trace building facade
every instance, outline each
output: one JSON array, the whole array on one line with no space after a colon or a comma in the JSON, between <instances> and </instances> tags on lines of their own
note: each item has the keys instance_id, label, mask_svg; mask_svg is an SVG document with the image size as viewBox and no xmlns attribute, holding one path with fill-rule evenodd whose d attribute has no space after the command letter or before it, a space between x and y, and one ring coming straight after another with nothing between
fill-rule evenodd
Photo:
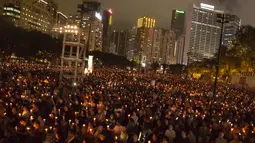
<instances>
[{"instance_id":1,"label":"building facade","mask_svg":"<svg viewBox=\"0 0 255 143\"><path fill-rule=\"evenodd\" d=\"M22 7L21 2L20 0L2 0L0 3L0 10L1 8L0 14L4 16L8 21L12 22L15 26L19 26L20 24Z\"/></svg>"},{"instance_id":2,"label":"building facade","mask_svg":"<svg viewBox=\"0 0 255 143\"><path fill-rule=\"evenodd\" d=\"M205 58L213 58L219 47L220 38L221 30L221 24L217 22L217 14L224 13L221 11L215 10L213 6L201 3L200 7L193 5L192 19L191 24L189 39L189 44L188 61L189 63L203 60Z\"/></svg>"},{"instance_id":3,"label":"building facade","mask_svg":"<svg viewBox=\"0 0 255 143\"><path fill-rule=\"evenodd\" d=\"M112 53L117 55L126 57L127 53L128 36L128 32L127 30L123 31L125 30L117 31L115 29L111 35L111 45L113 46L111 52Z\"/></svg>"},{"instance_id":4,"label":"building facade","mask_svg":"<svg viewBox=\"0 0 255 143\"><path fill-rule=\"evenodd\" d=\"M138 19L137 22L137 27L136 44L136 48L138 51L138 58L137 56L138 63L143 64L143 65L150 64L152 63L151 52L151 51L153 44L154 29L155 27L156 21L155 19L150 17L145 16L143 17Z\"/></svg>"},{"instance_id":5,"label":"building facade","mask_svg":"<svg viewBox=\"0 0 255 143\"><path fill-rule=\"evenodd\" d=\"M169 65L171 64L175 64L175 58L174 54L175 48L176 35L174 31L170 30L164 30L163 29L162 34L163 37L161 41L160 52L160 64L165 64Z\"/></svg>"},{"instance_id":6,"label":"building facade","mask_svg":"<svg viewBox=\"0 0 255 143\"><path fill-rule=\"evenodd\" d=\"M128 60L135 60L135 57L139 56L138 55L138 50L134 47L136 47L136 40L137 26L136 28L135 26L131 29L126 30L128 31L127 47L127 55L126 55Z\"/></svg>"},{"instance_id":7,"label":"building facade","mask_svg":"<svg viewBox=\"0 0 255 143\"><path fill-rule=\"evenodd\" d=\"M176 61L176 64L181 64L185 65L188 64L184 62L184 55L185 41L185 35L182 35L178 37L176 41L175 48L176 46L175 54L174 54L176 58L175 57Z\"/></svg>"},{"instance_id":8,"label":"building facade","mask_svg":"<svg viewBox=\"0 0 255 143\"><path fill-rule=\"evenodd\" d=\"M80 21L77 19L79 19L79 15L75 15L75 17L74 18L76 23L79 23L79 25L84 31L83 35L87 42L87 50L90 51L102 51L102 29L103 31L102 17L100 13L100 2L99 2L95 0L84 0L83 3L78 5L79 10L80 14Z\"/></svg>"},{"instance_id":9,"label":"building facade","mask_svg":"<svg viewBox=\"0 0 255 143\"><path fill-rule=\"evenodd\" d=\"M65 14L64 14L61 12L57 12L57 16L56 21L57 19L56 26L61 27L65 26L66 25L68 21L67 22L68 18Z\"/></svg>"},{"instance_id":10,"label":"building facade","mask_svg":"<svg viewBox=\"0 0 255 143\"><path fill-rule=\"evenodd\" d=\"M17 26L19 26L26 29L33 30L37 30L47 34L51 32L52 28L55 26L57 17L57 4L52 0L37 0L39 1L31 0L6 0L4 3L2 10L2 14L7 17Z\"/></svg>"},{"instance_id":11,"label":"building facade","mask_svg":"<svg viewBox=\"0 0 255 143\"><path fill-rule=\"evenodd\" d=\"M185 11L181 10L173 10L172 13L171 29L171 30L175 32L177 37L178 37L184 34L185 32Z\"/></svg>"},{"instance_id":12,"label":"building facade","mask_svg":"<svg viewBox=\"0 0 255 143\"><path fill-rule=\"evenodd\" d=\"M224 24L223 39L223 45L229 49L231 49L233 47L233 43L232 43L234 39L236 32L240 29L241 23L241 19L235 15L230 14L226 14L226 20L229 22Z\"/></svg>"},{"instance_id":13,"label":"building facade","mask_svg":"<svg viewBox=\"0 0 255 143\"><path fill-rule=\"evenodd\" d=\"M109 52L110 44L111 29L112 21L112 10L110 9L106 10L105 11L104 9L102 18L103 28L102 38L103 42L102 44L103 48L103 52Z\"/></svg>"}]
</instances>

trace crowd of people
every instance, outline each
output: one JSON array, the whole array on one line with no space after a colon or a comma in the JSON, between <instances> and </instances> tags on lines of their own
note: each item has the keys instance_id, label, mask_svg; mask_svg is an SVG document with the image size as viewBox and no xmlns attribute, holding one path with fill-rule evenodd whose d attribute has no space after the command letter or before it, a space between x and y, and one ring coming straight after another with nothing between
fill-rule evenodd
<instances>
[{"instance_id":1,"label":"crowd of people","mask_svg":"<svg viewBox=\"0 0 255 143\"><path fill-rule=\"evenodd\" d=\"M212 93L212 84L201 81L189 79L178 76L164 74L146 73L142 74L118 69L96 69L92 74L79 78L77 85L71 84L66 81L62 82L59 81L59 72L45 66L34 64L2 64L1 69L0 114L0 143L84 143L193 143L253 143L255 140L254 128L255 114L254 95L246 92L219 85L216 97Z\"/></svg>"}]
</instances>

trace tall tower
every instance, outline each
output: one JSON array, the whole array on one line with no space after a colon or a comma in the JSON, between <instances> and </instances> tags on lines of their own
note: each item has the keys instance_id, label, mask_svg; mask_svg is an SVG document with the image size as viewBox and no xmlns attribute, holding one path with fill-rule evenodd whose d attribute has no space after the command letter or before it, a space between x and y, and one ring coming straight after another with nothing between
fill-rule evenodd
<instances>
[{"instance_id":1,"label":"tall tower","mask_svg":"<svg viewBox=\"0 0 255 143\"><path fill-rule=\"evenodd\" d=\"M193 8L191 26L189 40L189 47L188 60L189 64L191 62L200 61L205 58L210 58L214 57L215 53L216 53L219 46L221 30L221 27L219 23L217 23L217 14L223 13L223 11L219 11L214 9L214 6L202 3L201 3L200 7L193 5Z\"/></svg>"},{"instance_id":2,"label":"tall tower","mask_svg":"<svg viewBox=\"0 0 255 143\"><path fill-rule=\"evenodd\" d=\"M118 31L114 30L111 36L111 43L113 44L114 48L112 51L112 53L114 53L118 55L126 57L127 49L128 32L127 30L123 31L125 30Z\"/></svg>"},{"instance_id":3,"label":"tall tower","mask_svg":"<svg viewBox=\"0 0 255 143\"><path fill-rule=\"evenodd\" d=\"M110 36L111 32L112 18L112 10L110 9L106 10L104 10L103 13L102 21L103 23L103 32L102 36L103 42L103 52L109 52L110 44Z\"/></svg>"},{"instance_id":4,"label":"tall tower","mask_svg":"<svg viewBox=\"0 0 255 143\"><path fill-rule=\"evenodd\" d=\"M184 34L185 30L185 11L181 10L173 10L172 15L171 30L175 32L177 37L182 36L180 35Z\"/></svg>"},{"instance_id":5,"label":"tall tower","mask_svg":"<svg viewBox=\"0 0 255 143\"><path fill-rule=\"evenodd\" d=\"M84 28L84 33L86 40L86 46L88 51L93 51L97 50L98 51L102 51L102 17L100 13L100 7L101 3L97 0L83 0L83 3L78 5L79 10L81 19L80 24L80 26L83 30Z\"/></svg>"},{"instance_id":6,"label":"tall tower","mask_svg":"<svg viewBox=\"0 0 255 143\"><path fill-rule=\"evenodd\" d=\"M151 50L151 48L153 44L154 29L156 22L156 20L155 19L150 17L145 16L143 17L138 19L137 22L137 33L136 38L137 42L136 46L138 53L138 60L139 64L146 65L146 64L150 64L149 57Z\"/></svg>"},{"instance_id":7,"label":"tall tower","mask_svg":"<svg viewBox=\"0 0 255 143\"><path fill-rule=\"evenodd\" d=\"M226 14L226 18L228 22L224 24L223 39L223 45L229 49L231 49L233 47L233 43L232 42L234 38L236 33L239 29L241 25L241 19L235 15L230 14Z\"/></svg>"}]
</instances>

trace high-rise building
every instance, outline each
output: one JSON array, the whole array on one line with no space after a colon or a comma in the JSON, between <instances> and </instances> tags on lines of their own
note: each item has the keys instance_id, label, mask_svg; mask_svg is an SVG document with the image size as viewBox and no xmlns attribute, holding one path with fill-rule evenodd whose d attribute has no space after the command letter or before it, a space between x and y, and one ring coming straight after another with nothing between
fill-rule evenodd
<instances>
[{"instance_id":1,"label":"high-rise building","mask_svg":"<svg viewBox=\"0 0 255 143\"><path fill-rule=\"evenodd\" d=\"M0 3L0 14L4 16L8 21L12 22L15 26L19 26L20 25L21 13L21 6L22 6L20 1L18 0L12 0L14 1L8 0L2 0Z\"/></svg>"},{"instance_id":2,"label":"high-rise building","mask_svg":"<svg viewBox=\"0 0 255 143\"><path fill-rule=\"evenodd\" d=\"M171 30L175 32L177 37L182 36L180 35L184 34L185 30L185 11L181 10L173 10L172 13L172 19L171 26Z\"/></svg>"},{"instance_id":3,"label":"high-rise building","mask_svg":"<svg viewBox=\"0 0 255 143\"><path fill-rule=\"evenodd\" d=\"M137 24L137 28L154 28L155 26L156 21L155 18L151 18L146 16L143 17L138 19Z\"/></svg>"},{"instance_id":4,"label":"high-rise building","mask_svg":"<svg viewBox=\"0 0 255 143\"><path fill-rule=\"evenodd\" d=\"M81 17L80 22L79 24L82 29L84 29L84 33L83 34L86 39L87 43L88 51L102 51L102 31L103 27L102 22L102 17L100 13L100 7L101 3L96 0L83 0L83 3L78 5L79 10L80 14ZM80 21L75 21L78 23ZM76 16L80 17L77 15L76 15Z\"/></svg>"},{"instance_id":5,"label":"high-rise building","mask_svg":"<svg viewBox=\"0 0 255 143\"><path fill-rule=\"evenodd\" d=\"M185 65L188 63L185 63L183 59L184 59L184 55L185 41L185 35L182 35L178 37L176 41L175 48L176 46L175 53L176 54L174 54L176 58L175 57L176 61L176 64L181 64Z\"/></svg>"},{"instance_id":6,"label":"high-rise building","mask_svg":"<svg viewBox=\"0 0 255 143\"><path fill-rule=\"evenodd\" d=\"M171 64L175 64L174 61L175 63L174 54L175 46L176 36L175 32L171 30L163 30L162 35L163 37L161 41L162 42L160 48L160 62L161 64L165 64L169 65Z\"/></svg>"},{"instance_id":7,"label":"high-rise building","mask_svg":"<svg viewBox=\"0 0 255 143\"><path fill-rule=\"evenodd\" d=\"M134 60L135 57L138 56L138 50L134 47L136 47L136 39L137 27L133 27L133 28L128 30L128 34L127 47L127 59L132 60Z\"/></svg>"},{"instance_id":8,"label":"high-rise building","mask_svg":"<svg viewBox=\"0 0 255 143\"><path fill-rule=\"evenodd\" d=\"M128 32L127 30L123 31L125 30L117 31L115 29L111 35L111 42L113 47L112 48L111 53L115 53L114 54L126 57L127 45L128 36Z\"/></svg>"},{"instance_id":9,"label":"high-rise building","mask_svg":"<svg viewBox=\"0 0 255 143\"><path fill-rule=\"evenodd\" d=\"M56 21L57 19L56 26L59 26L57 27L62 26L63 26L67 24L68 17L64 14L61 12L57 12L57 16Z\"/></svg>"},{"instance_id":10,"label":"high-rise building","mask_svg":"<svg viewBox=\"0 0 255 143\"><path fill-rule=\"evenodd\" d=\"M23 27L23 28L27 29L36 30L40 31L44 33L50 33L53 27L56 23L57 11L57 4L52 0L37 0L39 1L33 0L6 0L4 3L2 10L2 14L7 17L17 26Z\"/></svg>"},{"instance_id":11,"label":"high-rise building","mask_svg":"<svg viewBox=\"0 0 255 143\"><path fill-rule=\"evenodd\" d=\"M156 21L154 18L150 18L150 17L145 16L143 17L138 19L137 22L137 32L136 39L137 43L136 44L136 48L138 52L139 53L137 58L139 63L144 65L153 63L152 62L151 59L151 50L153 43L152 43L153 41L154 31L155 33L154 29Z\"/></svg>"},{"instance_id":12,"label":"high-rise building","mask_svg":"<svg viewBox=\"0 0 255 143\"><path fill-rule=\"evenodd\" d=\"M232 41L233 41L234 38L236 33L239 29L241 25L241 19L235 15L227 14L226 15L226 20L229 22L224 24L223 39L223 45L229 49L231 49L233 45Z\"/></svg>"},{"instance_id":13,"label":"high-rise building","mask_svg":"<svg viewBox=\"0 0 255 143\"><path fill-rule=\"evenodd\" d=\"M76 13L76 14L69 15L68 18L67 22L68 24L80 26L81 20L81 14L80 13Z\"/></svg>"},{"instance_id":14,"label":"high-rise building","mask_svg":"<svg viewBox=\"0 0 255 143\"><path fill-rule=\"evenodd\" d=\"M217 14L223 13L223 11L216 10L215 11L214 6L202 3L201 3L200 7L193 5L192 19L191 24L189 39L189 45L188 60L189 64L191 62L200 61L205 58L210 58L214 57L215 53L216 53L219 46L221 30L221 24L217 22Z\"/></svg>"},{"instance_id":15,"label":"high-rise building","mask_svg":"<svg viewBox=\"0 0 255 143\"><path fill-rule=\"evenodd\" d=\"M103 32L102 36L104 37L102 37L103 41L103 52L109 52L110 44L110 36L111 32L112 18L112 10L110 9L106 10L105 11L104 9L102 18L103 26Z\"/></svg>"}]
</instances>

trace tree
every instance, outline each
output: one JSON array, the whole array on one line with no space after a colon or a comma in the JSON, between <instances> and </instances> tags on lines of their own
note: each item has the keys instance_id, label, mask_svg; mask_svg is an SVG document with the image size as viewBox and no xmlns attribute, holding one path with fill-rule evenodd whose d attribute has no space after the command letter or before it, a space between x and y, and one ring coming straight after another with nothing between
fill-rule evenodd
<instances>
[{"instance_id":1,"label":"tree","mask_svg":"<svg viewBox=\"0 0 255 143\"><path fill-rule=\"evenodd\" d=\"M128 66L132 66L132 62L130 61L126 58L122 56L115 55L110 53L105 53L98 51L91 51L93 52L89 52L88 55L93 55L95 59L96 58L99 59L102 63L103 66L109 67L114 66L122 68L124 68Z\"/></svg>"},{"instance_id":2,"label":"tree","mask_svg":"<svg viewBox=\"0 0 255 143\"><path fill-rule=\"evenodd\" d=\"M243 72L251 72L255 73L255 62L254 58L255 50L255 28L249 25L245 25L244 27L243 25L237 33L234 42L234 47L229 51L231 56L233 56L241 59L242 63L241 65L242 71Z\"/></svg>"},{"instance_id":3,"label":"tree","mask_svg":"<svg viewBox=\"0 0 255 143\"><path fill-rule=\"evenodd\" d=\"M57 39L56 38L52 38L50 35L44 34L38 31L31 30L27 30L19 27L14 26L14 25L5 19L5 17L1 16L0 17L0 28L1 26L0 35L0 47L2 52L2 56L4 60L5 58L3 57L9 57L14 54L18 57L21 57L25 59L39 59L51 61L57 59L61 53L62 41L62 39L61 38Z\"/></svg>"}]
</instances>

